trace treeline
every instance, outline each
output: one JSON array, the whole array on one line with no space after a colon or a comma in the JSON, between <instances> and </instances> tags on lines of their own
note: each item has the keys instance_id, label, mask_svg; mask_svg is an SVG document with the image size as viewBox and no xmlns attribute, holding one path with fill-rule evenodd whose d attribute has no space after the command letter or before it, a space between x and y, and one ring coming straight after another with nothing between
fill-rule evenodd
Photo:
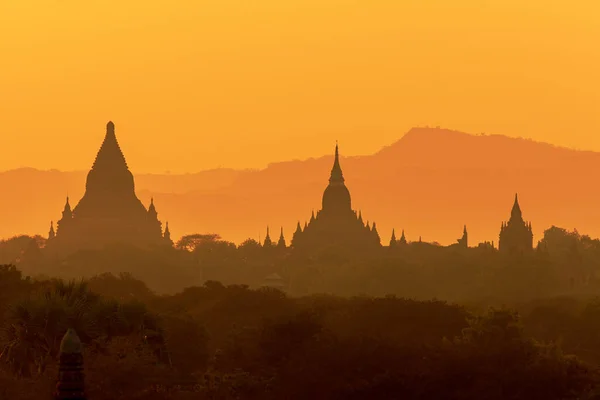
<instances>
[{"instance_id":1,"label":"treeline","mask_svg":"<svg viewBox=\"0 0 600 400\"><path fill-rule=\"evenodd\" d=\"M15 267L0 267L0 347L0 398L37 399L50 395L56 376L56 358L59 342L67 327L75 328L85 345L86 382L90 400L149 399L393 399L592 399L598 379L594 358L582 362L579 354L600 350L596 301L557 299L519 305L522 316L507 308L480 311L440 301L416 301L391 296L376 298L366 296L347 298L324 295L291 298L274 289L252 290L242 285L225 286L212 280L199 287L191 287L174 295L156 295L132 276L103 274L82 282L24 279Z\"/></svg>"},{"instance_id":2,"label":"treeline","mask_svg":"<svg viewBox=\"0 0 600 400\"><path fill-rule=\"evenodd\" d=\"M280 284L290 296L298 297L321 293L329 293L345 297L365 294L376 298L392 294L398 296L424 300L435 298L462 303L470 302L498 304L562 295L593 295L600 292L600 240L552 226L532 253L521 257L508 257L486 246L478 248L445 247L423 242L410 243L406 246L393 248L384 247L368 254L322 253L318 256L298 252L293 249L274 246L265 247L250 239L239 245L222 240L218 235L189 235L182 238L175 247L159 247L152 249L141 249L124 245L113 245L100 250L82 250L60 259L44 252L44 238L21 236L0 242L0 263L16 263L24 274L33 277L59 277L66 280L83 277L89 278L105 272L116 274L125 271L142 280L155 292L163 294L174 294L190 286L200 286L207 280L219 281L226 285L244 284L257 288L267 284L267 277L275 274L281 278Z\"/></svg>"}]
</instances>

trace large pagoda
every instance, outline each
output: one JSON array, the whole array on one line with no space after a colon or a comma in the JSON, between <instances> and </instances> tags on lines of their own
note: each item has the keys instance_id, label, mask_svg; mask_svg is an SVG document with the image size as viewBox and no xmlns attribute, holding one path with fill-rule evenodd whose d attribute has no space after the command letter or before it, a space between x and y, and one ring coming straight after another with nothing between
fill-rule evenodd
<instances>
[{"instance_id":1,"label":"large pagoda","mask_svg":"<svg viewBox=\"0 0 600 400\"><path fill-rule=\"evenodd\" d=\"M316 215L313 213L309 222L303 229L298 225L292 241L292 246L297 250L302 250L312 252L322 250L332 250L336 249L345 253L351 253L358 251L372 250L381 247L380 239L375 222L370 227L368 222L364 223L360 212L352 210L350 192L346 186L339 159L339 150L336 143L334 161L328 184L323 194L322 201L322 209L318 211Z\"/></svg>"},{"instance_id":2,"label":"large pagoda","mask_svg":"<svg viewBox=\"0 0 600 400\"><path fill-rule=\"evenodd\" d=\"M145 247L152 245L169 244L170 240L162 233L162 225L157 216L157 212L152 199L148 210L136 196L133 176L129 169L116 137L114 124L108 121L105 137L90 171L87 176L85 194L76 206L71 210L68 196L55 235L52 227L47 247L60 253L71 252L81 249L97 249L113 243L125 243Z\"/></svg>"}]
</instances>

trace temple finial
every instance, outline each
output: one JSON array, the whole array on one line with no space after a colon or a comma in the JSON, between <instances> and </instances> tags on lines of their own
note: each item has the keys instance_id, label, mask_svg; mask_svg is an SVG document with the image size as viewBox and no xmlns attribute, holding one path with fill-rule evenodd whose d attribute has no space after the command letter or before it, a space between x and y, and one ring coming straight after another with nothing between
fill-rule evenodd
<instances>
[{"instance_id":1,"label":"temple finial","mask_svg":"<svg viewBox=\"0 0 600 400\"><path fill-rule=\"evenodd\" d=\"M522 213L518 200L518 193L515 193L515 198L512 210L511 211L511 219L516 220L521 220L522 218Z\"/></svg>"},{"instance_id":2,"label":"temple finial","mask_svg":"<svg viewBox=\"0 0 600 400\"><path fill-rule=\"evenodd\" d=\"M334 163L332 168L330 177L329 182L332 183L343 183L344 179L339 160L339 148L337 140L336 141L335 154L334 159Z\"/></svg>"},{"instance_id":3,"label":"temple finial","mask_svg":"<svg viewBox=\"0 0 600 400\"><path fill-rule=\"evenodd\" d=\"M50 228L49 232L48 239L53 239L55 236L55 232L53 224L53 221L51 221Z\"/></svg>"}]
</instances>

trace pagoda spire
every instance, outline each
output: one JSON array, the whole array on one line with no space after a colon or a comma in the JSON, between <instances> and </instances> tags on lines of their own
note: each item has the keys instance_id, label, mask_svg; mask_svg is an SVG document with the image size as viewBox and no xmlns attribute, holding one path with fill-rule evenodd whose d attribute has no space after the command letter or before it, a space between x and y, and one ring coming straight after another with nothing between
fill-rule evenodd
<instances>
[{"instance_id":1,"label":"pagoda spire","mask_svg":"<svg viewBox=\"0 0 600 400\"><path fill-rule=\"evenodd\" d=\"M375 241L378 245L381 245L381 239L378 232L376 225L376 222L373 222L371 233Z\"/></svg>"},{"instance_id":2,"label":"pagoda spire","mask_svg":"<svg viewBox=\"0 0 600 400\"><path fill-rule=\"evenodd\" d=\"M403 228L401 235L401 237L399 241L400 244L407 244L407 239L406 241L405 234L404 230Z\"/></svg>"},{"instance_id":3,"label":"pagoda spire","mask_svg":"<svg viewBox=\"0 0 600 400\"><path fill-rule=\"evenodd\" d=\"M50 227L48 239L53 239L55 236L55 232L53 224L53 221L51 221L51 225Z\"/></svg>"},{"instance_id":4,"label":"pagoda spire","mask_svg":"<svg viewBox=\"0 0 600 400\"><path fill-rule=\"evenodd\" d=\"M148 212L151 216L156 217L158 213L157 212L153 201L153 197L151 197L151 201L148 210Z\"/></svg>"},{"instance_id":5,"label":"pagoda spire","mask_svg":"<svg viewBox=\"0 0 600 400\"><path fill-rule=\"evenodd\" d=\"M463 234L463 235L459 240L458 238L457 243L461 245L466 248L467 246L468 248L468 235L466 225L464 225Z\"/></svg>"},{"instance_id":6,"label":"pagoda spire","mask_svg":"<svg viewBox=\"0 0 600 400\"><path fill-rule=\"evenodd\" d=\"M281 227L280 235L277 246L283 248L287 247L286 246L286 244L283 232L283 227Z\"/></svg>"},{"instance_id":7,"label":"pagoda spire","mask_svg":"<svg viewBox=\"0 0 600 400\"><path fill-rule=\"evenodd\" d=\"M300 221L298 221L296 230L293 235L291 243L292 246L297 246L298 244L299 237L301 236L303 232L300 223Z\"/></svg>"},{"instance_id":8,"label":"pagoda spire","mask_svg":"<svg viewBox=\"0 0 600 400\"><path fill-rule=\"evenodd\" d=\"M128 169L127 163L118 143L115 132L115 124L110 120L107 124L105 137L92 166L92 170L99 168L103 168L108 167L113 168L117 166L121 168Z\"/></svg>"},{"instance_id":9,"label":"pagoda spire","mask_svg":"<svg viewBox=\"0 0 600 400\"><path fill-rule=\"evenodd\" d=\"M345 179L344 179L339 160L339 150L337 141L336 140L335 154L334 163L332 168L330 177L329 182L332 183L344 183Z\"/></svg>"},{"instance_id":10,"label":"pagoda spire","mask_svg":"<svg viewBox=\"0 0 600 400\"><path fill-rule=\"evenodd\" d=\"M267 225L267 231L263 246L265 247L270 246L273 244L271 239L270 237L269 228Z\"/></svg>"},{"instance_id":11,"label":"pagoda spire","mask_svg":"<svg viewBox=\"0 0 600 400\"><path fill-rule=\"evenodd\" d=\"M170 233L168 221L166 221L165 229L164 234L163 236L165 240L170 241L171 239L171 235Z\"/></svg>"},{"instance_id":12,"label":"pagoda spire","mask_svg":"<svg viewBox=\"0 0 600 400\"><path fill-rule=\"evenodd\" d=\"M511 212L511 220L516 221L521 221L522 219L522 213L518 200L518 193L516 193L514 203Z\"/></svg>"},{"instance_id":13,"label":"pagoda spire","mask_svg":"<svg viewBox=\"0 0 600 400\"><path fill-rule=\"evenodd\" d=\"M71 218L72 216L72 212L71 207L69 201L69 196L66 197L66 201L62 214L64 219L65 218Z\"/></svg>"}]
</instances>

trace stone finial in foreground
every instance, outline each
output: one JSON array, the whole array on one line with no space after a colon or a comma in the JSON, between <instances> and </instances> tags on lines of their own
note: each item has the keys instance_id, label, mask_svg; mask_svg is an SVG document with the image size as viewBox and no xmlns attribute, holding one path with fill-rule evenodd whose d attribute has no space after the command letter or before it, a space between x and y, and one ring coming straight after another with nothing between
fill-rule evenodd
<instances>
[{"instance_id":1,"label":"stone finial in foreground","mask_svg":"<svg viewBox=\"0 0 600 400\"><path fill-rule=\"evenodd\" d=\"M76 332L72 329L68 329L63 338L60 345L59 366L59 375L54 396L54 400L87 400L85 394L84 386L83 359L83 353L82 355L83 346Z\"/></svg>"}]
</instances>

